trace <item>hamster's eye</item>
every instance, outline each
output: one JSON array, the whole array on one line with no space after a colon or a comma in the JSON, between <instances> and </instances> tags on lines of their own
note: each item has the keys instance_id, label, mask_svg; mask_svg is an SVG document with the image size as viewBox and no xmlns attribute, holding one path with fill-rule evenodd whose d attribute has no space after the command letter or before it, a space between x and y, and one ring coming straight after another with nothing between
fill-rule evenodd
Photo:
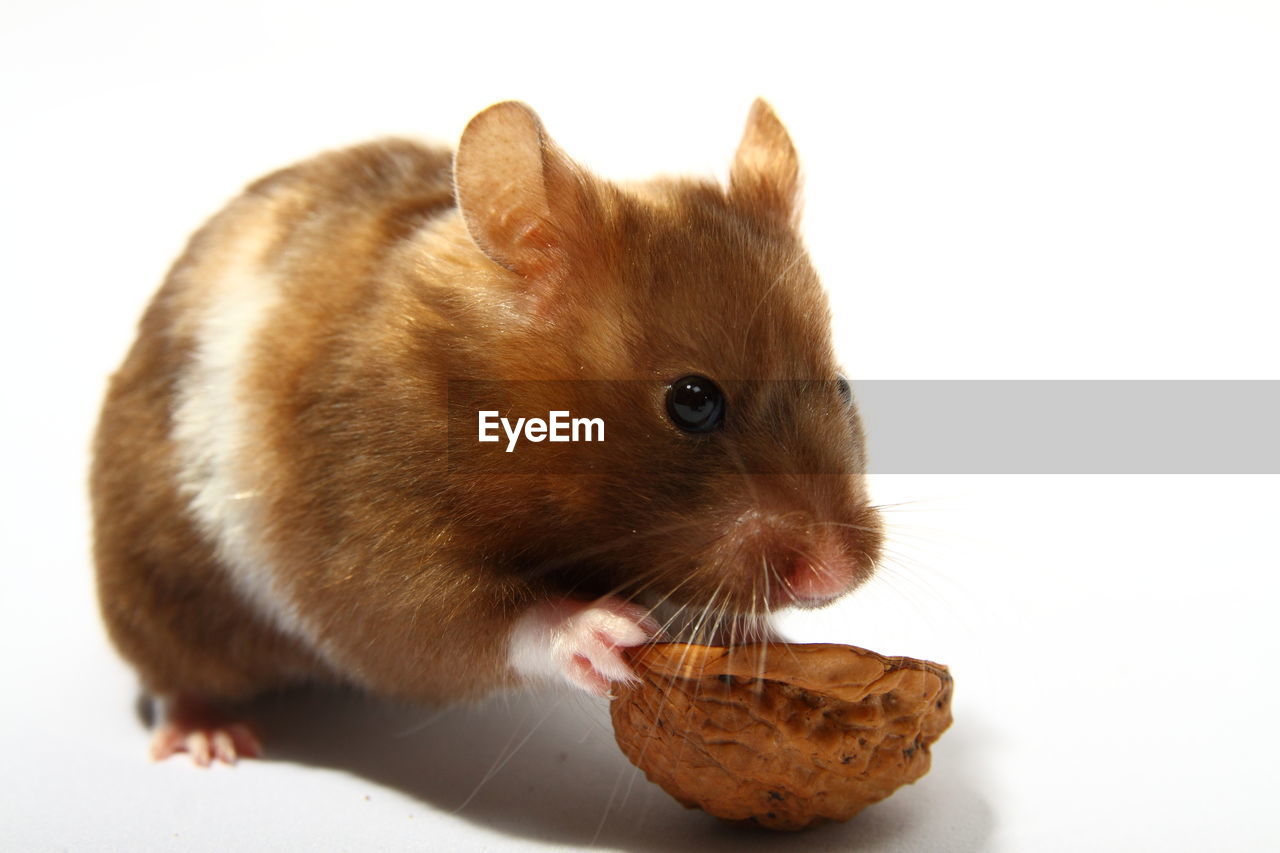
<instances>
[{"instance_id":1,"label":"hamster's eye","mask_svg":"<svg viewBox=\"0 0 1280 853\"><path fill-rule=\"evenodd\" d=\"M706 377L688 374L669 385L666 400L667 412L674 424L683 431L694 433L704 433L715 429L723 423L725 412L725 402L723 393L716 383Z\"/></svg>"},{"instance_id":2,"label":"hamster's eye","mask_svg":"<svg viewBox=\"0 0 1280 853\"><path fill-rule=\"evenodd\" d=\"M845 405L848 406L852 403L852 390L851 385L848 379L840 374L837 379L837 387L840 395Z\"/></svg>"}]
</instances>

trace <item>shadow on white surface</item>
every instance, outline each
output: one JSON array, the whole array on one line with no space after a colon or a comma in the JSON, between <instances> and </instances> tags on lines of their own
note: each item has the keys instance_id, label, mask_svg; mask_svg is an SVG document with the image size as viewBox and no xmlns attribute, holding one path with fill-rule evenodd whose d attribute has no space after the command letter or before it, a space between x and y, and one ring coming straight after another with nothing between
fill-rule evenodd
<instances>
[{"instance_id":1,"label":"shadow on white surface","mask_svg":"<svg viewBox=\"0 0 1280 853\"><path fill-rule=\"evenodd\" d=\"M509 836L558 845L644 851L696 848L703 850L985 850L994 827L994 813L978 783L979 744L967 736L963 721L952 728L934 748L934 767L928 776L842 825L828 825L798 834L781 834L719 822L699 812L686 810L645 779L615 747L604 706L573 694L512 695L477 706L431 710L400 708L346 692L312 690L291 692L259 700L248 710L265 734L266 760L343 771L417 800L441 818L466 821Z\"/></svg>"}]
</instances>

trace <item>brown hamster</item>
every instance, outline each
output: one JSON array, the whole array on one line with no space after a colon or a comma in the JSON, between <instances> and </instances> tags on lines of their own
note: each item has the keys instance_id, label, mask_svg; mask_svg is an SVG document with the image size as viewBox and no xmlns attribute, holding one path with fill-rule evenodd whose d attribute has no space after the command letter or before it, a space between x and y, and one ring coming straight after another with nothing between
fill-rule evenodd
<instances>
[{"instance_id":1,"label":"brown hamster","mask_svg":"<svg viewBox=\"0 0 1280 853\"><path fill-rule=\"evenodd\" d=\"M100 602L112 640L170 712L154 754L189 749L201 762L257 751L248 730L216 715L217 705L299 682L339 682L389 697L426 702L459 700L538 679L559 678L597 695L631 674L619 651L659 632L659 615L752 634L776 606L825 604L870 576L879 554L882 524L866 496L861 428L833 354L826 300L796 231L799 166L789 136L768 105L755 102L726 187L704 180L663 179L624 187L589 174L554 145L531 109L513 101L492 106L469 122L456 152L393 139L328 153L258 180L195 234L141 320L137 341L110 384L97 434L91 480ZM601 416L610 431L589 465L503 472L501 447L448 438L449 383L481 379L503 387L502 412L529 416L563 408ZM558 385L537 380L573 380L573 406L554 398Z\"/></svg>"}]
</instances>

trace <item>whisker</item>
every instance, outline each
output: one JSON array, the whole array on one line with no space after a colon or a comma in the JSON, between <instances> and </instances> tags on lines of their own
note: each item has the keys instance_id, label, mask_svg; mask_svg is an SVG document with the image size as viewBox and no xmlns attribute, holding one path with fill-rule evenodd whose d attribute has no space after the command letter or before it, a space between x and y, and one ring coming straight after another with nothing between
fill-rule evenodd
<instances>
[{"instance_id":1,"label":"whisker","mask_svg":"<svg viewBox=\"0 0 1280 853\"><path fill-rule=\"evenodd\" d=\"M749 344L752 339L751 330L754 324L754 320L760 309L773 292L791 271L803 258L805 253L803 249L799 249L793 258L771 283L758 300L743 329L742 340L743 344L741 355L745 358Z\"/></svg>"},{"instance_id":2,"label":"whisker","mask_svg":"<svg viewBox=\"0 0 1280 853\"><path fill-rule=\"evenodd\" d=\"M499 753L499 757L484 775L466 798L452 813L459 814L474 798L485 785L501 771L529 740L532 736L550 717L559 705L560 697L557 697L548 710L512 749L511 744L518 731L518 726L513 732L507 743ZM510 752L503 758L501 754L510 748ZM524 719L528 719L527 713Z\"/></svg>"},{"instance_id":3,"label":"whisker","mask_svg":"<svg viewBox=\"0 0 1280 853\"><path fill-rule=\"evenodd\" d=\"M530 577L539 577L583 559L600 556L632 545L639 539L648 539L702 526L701 520L683 518L668 525L663 525L640 532L632 532L621 534L608 541L591 545L574 552L546 560L531 569L528 573Z\"/></svg>"},{"instance_id":4,"label":"whisker","mask_svg":"<svg viewBox=\"0 0 1280 853\"><path fill-rule=\"evenodd\" d=\"M863 526L850 523L834 521L817 521L807 524L808 528L823 526L831 526L850 529L870 533L877 533L881 532L879 528Z\"/></svg>"}]
</instances>

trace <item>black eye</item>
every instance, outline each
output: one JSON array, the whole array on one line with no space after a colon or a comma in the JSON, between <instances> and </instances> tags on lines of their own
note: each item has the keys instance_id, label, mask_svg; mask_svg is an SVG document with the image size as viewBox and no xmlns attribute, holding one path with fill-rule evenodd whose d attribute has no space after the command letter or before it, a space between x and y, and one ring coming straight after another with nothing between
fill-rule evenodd
<instances>
[{"instance_id":1,"label":"black eye","mask_svg":"<svg viewBox=\"0 0 1280 853\"><path fill-rule=\"evenodd\" d=\"M837 387L840 395L846 407L852 403L852 390L851 385L848 379L842 375L837 377Z\"/></svg>"},{"instance_id":2,"label":"black eye","mask_svg":"<svg viewBox=\"0 0 1280 853\"><path fill-rule=\"evenodd\" d=\"M677 427L686 432L697 433L709 432L722 424L725 412L725 403L722 391L711 379L697 375L688 375L677 380L669 386L666 401L668 415Z\"/></svg>"}]
</instances>

